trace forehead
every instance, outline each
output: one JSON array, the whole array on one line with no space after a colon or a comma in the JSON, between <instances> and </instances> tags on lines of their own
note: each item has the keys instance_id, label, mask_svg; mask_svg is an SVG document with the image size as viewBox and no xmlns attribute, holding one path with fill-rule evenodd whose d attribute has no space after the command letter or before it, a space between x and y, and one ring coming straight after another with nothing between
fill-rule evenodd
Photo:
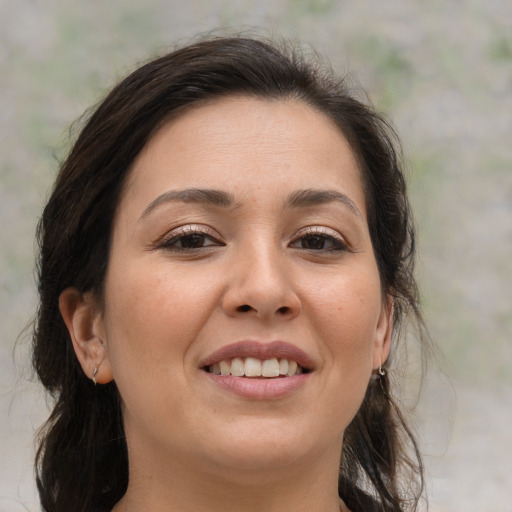
<instances>
[{"instance_id":1,"label":"forehead","mask_svg":"<svg viewBox=\"0 0 512 512\"><path fill-rule=\"evenodd\" d=\"M147 203L165 190L194 187L223 188L236 195L273 193L308 188L336 188L350 195L363 212L365 200L357 161L341 130L324 114L299 101L293 100L271 100L242 96L218 99L193 106L165 124L156 132L135 160L125 190L125 200L130 197Z\"/></svg>"}]
</instances>

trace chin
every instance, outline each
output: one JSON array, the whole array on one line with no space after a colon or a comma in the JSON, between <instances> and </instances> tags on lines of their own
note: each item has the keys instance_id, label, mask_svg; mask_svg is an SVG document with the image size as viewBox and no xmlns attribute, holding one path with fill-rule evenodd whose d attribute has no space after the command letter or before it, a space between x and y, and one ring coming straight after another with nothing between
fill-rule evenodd
<instances>
[{"instance_id":1,"label":"chin","mask_svg":"<svg viewBox=\"0 0 512 512\"><path fill-rule=\"evenodd\" d=\"M256 421L252 417L251 420L240 422L236 427L225 430L222 439L218 439L215 445L211 445L215 450L209 455L219 465L227 469L231 468L239 471L256 472L260 471L265 472L278 470L301 464L313 458L327 449L326 436L318 432L313 432L304 425L287 424L281 420L266 420ZM341 435L339 441L341 451Z\"/></svg>"}]
</instances>

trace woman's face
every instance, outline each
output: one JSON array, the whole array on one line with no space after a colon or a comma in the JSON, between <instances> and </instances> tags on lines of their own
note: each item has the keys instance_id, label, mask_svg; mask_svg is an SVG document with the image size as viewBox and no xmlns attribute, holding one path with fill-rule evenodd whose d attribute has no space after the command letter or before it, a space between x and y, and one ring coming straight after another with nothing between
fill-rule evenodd
<instances>
[{"instance_id":1,"label":"woman's face","mask_svg":"<svg viewBox=\"0 0 512 512\"><path fill-rule=\"evenodd\" d=\"M107 352L100 368L103 378L113 377L121 394L129 449L134 457L147 455L218 468L259 468L309 460L324 454L339 456L343 432L360 407L373 368L386 359L389 347L389 305L384 302L367 224L363 186L355 157L341 132L323 115L300 102L233 97L196 106L160 128L135 161L117 212L98 332Z\"/></svg>"}]
</instances>

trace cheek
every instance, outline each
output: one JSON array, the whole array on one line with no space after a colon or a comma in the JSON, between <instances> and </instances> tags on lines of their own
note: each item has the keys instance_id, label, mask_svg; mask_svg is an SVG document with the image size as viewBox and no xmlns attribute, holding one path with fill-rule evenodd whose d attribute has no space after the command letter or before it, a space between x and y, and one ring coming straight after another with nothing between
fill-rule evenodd
<instances>
[{"instance_id":1,"label":"cheek","mask_svg":"<svg viewBox=\"0 0 512 512\"><path fill-rule=\"evenodd\" d=\"M332 418L337 418L331 426L344 430L355 416L360 407L367 389L373 367L373 355L381 303L380 282L370 274L360 274L334 280L318 294L312 308L315 334L322 338L322 345L324 353L322 373L324 376L322 400L327 401L327 408Z\"/></svg>"},{"instance_id":2,"label":"cheek","mask_svg":"<svg viewBox=\"0 0 512 512\"><path fill-rule=\"evenodd\" d=\"M323 286L317 288L310 303L315 328L321 335L324 340L326 349L331 353L333 364L343 367L344 374L351 373L357 374L355 367L361 372L361 364L371 372L373 350L381 307L381 294L379 277L377 271L367 269L360 272L341 273L336 277L325 282Z\"/></svg>"},{"instance_id":3,"label":"cheek","mask_svg":"<svg viewBox=\"0 0 512 512\"><path fill-rule=\"evenodd\" d=\"M151 363L152 367L168 365L177 359L183 359L187 349L203 325L215 304L215 284L201 279L193 279L185 272L157 272L154 266L146 265L130 269L118 267L108 275L106 290L106 304L111 305L105 314L109 349L115 372L124 371L125 367L133 370L133 366Z\"/></svg>"}]
</instances>

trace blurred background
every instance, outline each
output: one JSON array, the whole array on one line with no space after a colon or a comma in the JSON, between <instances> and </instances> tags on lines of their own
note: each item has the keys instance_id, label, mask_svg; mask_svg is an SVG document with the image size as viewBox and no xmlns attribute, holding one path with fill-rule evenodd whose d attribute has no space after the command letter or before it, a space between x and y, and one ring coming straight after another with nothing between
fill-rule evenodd
<instances>
[{"instance_id":1,"label":"blurred background","mask_svg":"<svg viewBox=\"0 0 512 512\"><path fill-rule=\"evenodd\" d=\"M349 72L366 89L377 108L389 115L401 136L409 170L410 188L419 228L419 272L425 310L432 336L440 351L414 416L426 458L430 508L434 512L512 512L512 0L369 0L365 1L331 0L118 0L102 1L30 0L0 0L0 512L39 511L33 480L33 434L47 415L46 400L36 384L30 382L30 334L22 332L36 308L33 273L34 229L58 165L68 147L68 127L85 109L99 100L111 86L139 63L197 35L215 29L231 29L269 36L290 38L314 46L341 75Z\"/></svg>"}]
</instances>

